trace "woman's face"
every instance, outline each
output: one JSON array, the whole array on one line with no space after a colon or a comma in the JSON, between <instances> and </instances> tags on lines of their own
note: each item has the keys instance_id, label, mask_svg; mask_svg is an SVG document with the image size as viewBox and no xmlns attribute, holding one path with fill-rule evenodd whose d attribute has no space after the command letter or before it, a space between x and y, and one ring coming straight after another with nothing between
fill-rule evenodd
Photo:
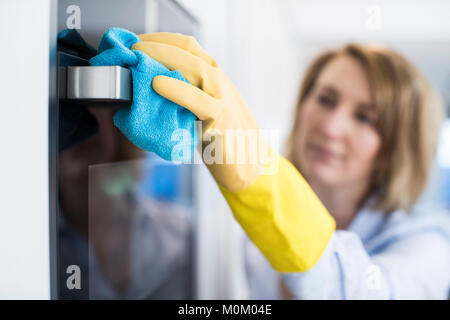
<instances>
[{"instance_id":1,"label":"woman's face","mask_svg":"<svg viewBox=\"0 0 450 320\"><path fill-rule=\"evenodd\" d=\"M355 184L368 184L381 142L380 137L375 128L376 115L372 105L370 89L368 81L364 71L358 62L350 56L340 55L331 60L320 73L314 87L301 108L299 128L296 134L296 161L300 166L302 173L312 186L335 187L355 186Z\"/></svg>"}]
</instances>

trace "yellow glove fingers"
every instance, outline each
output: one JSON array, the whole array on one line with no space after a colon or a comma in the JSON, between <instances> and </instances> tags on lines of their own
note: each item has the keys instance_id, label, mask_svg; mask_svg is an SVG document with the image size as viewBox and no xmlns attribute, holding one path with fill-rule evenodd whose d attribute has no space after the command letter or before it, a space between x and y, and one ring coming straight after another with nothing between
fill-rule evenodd
<instances>
[{"instance_id":1,"label":"yellow glove fingers","mask_svg":"<svg viewBox=\"0 0 450 320\"><path fill-rule=\"evenodd\" d=\"M188 109L196 115L201 120L216 120L219 114L221 107L220 102L203 91L198 88L193 86L190 84L180 80L165 76L156 76L152 82L153 89L159 94L167 99Z\"/></svg>"},{"instance_id":2,"label":"yellow glove fingers","mask_svg":"<svg viewBox=\"0 0 450 320\"><path fill-rule=\"evenodd\" d=\"M174 46L187 51L196 56L202 59L209 64L214 67L218 66L217 65L216 61L208 54L203 50L195 38L191 36L184 35L179 33L159 32L160 33L142 34L138 36L141 41L148 41L162 43Z\"/></svg>"},{"instance_id":3,"label":"yellow glove fingers","mask_svg":"<svg viewBox=\"0 0 450 320\"><path fill-rule=\"evenodd\" d=\"M214 79L218 78L215 75L218 71L198 57L182 49L170 45L153 42L138 42L131 48L137 50L142 51L171 70L179 70L187 80L193 85L203 90L207 93L213 96L219 96L220 85L219 87Z\"/></svg>"}]
</instances>

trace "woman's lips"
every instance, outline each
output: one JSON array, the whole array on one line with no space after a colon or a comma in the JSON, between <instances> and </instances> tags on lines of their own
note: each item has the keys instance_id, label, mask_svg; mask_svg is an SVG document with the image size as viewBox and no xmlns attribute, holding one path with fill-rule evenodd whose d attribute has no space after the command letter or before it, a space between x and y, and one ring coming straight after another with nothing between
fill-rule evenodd
<instances>
[{"instance_id":1,"label":"woman's lips","mask_svg":"<svg viewBox=\"0 0 450 320\"><path fill-rule=\"evenodd\" d=\"M337 153L332 151L328 148L319 145L313 144L309 144L308 147L309 150L312 151L313 155L320 160L324 160L329 161L334 160L338 158L338 154Z\"/></svg>"}]
</instances>

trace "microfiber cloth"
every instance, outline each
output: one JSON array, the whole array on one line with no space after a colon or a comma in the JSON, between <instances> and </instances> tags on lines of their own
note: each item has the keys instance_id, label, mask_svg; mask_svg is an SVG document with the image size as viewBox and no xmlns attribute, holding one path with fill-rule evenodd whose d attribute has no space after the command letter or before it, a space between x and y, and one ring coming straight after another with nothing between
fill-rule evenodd
<instances>
[{"instance_id":1,"label":"microfiber cloth","mask_svg":"<svg viewBox=\"0 0 450 320\"><path fill-rule=\"evenodd\" d=\"M195 128L196 116L186 109L164 98L154 91L151 84L154 77L158 75L163 75L171 77L187 82L179 71L171 71L164 66L141 51L131 49L134 43L141 41L137 35L127 30L119 28L111 28L106 31L101 40L98 51L98 55L90 59L89 63L94 66L105 66L118 65L130 69L132 73L132 86L133 94L131 107L122 108L114 116L114 123L130 141L142 149L154 152L162 158L168 160L186 161L191 159L194 148L197 143L197 134Z\"/></svg>"}]
</instances>

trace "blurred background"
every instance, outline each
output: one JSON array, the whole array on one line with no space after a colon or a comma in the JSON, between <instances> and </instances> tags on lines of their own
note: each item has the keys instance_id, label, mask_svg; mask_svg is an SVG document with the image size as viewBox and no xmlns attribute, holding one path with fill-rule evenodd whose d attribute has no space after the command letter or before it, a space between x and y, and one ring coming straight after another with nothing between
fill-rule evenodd
<instances>
[{"instance_id":1,"label":"blurred background","mask_svg":"<svg viewBox=\"0 0 450 320\"><path fill-rule=\"evenodd\" d=\"M302 76L312 59L323 50L349 42L380 43L396 50L411 60L426 76L443 98L447 118L442 127L439 147L428 186L418 205L431 211L441 207L450 208L450 49L450 2L443 0L428 1L420 0L339 0L283 0L146 0L38 1L0 1L0 36L2 40L1 59L8 62L0 76L3 99L1 106L4 119L11 119L0 128L3 155L0 164L3 181L0 185L0 194L6 195L0 210L0 298L20 297L59 298L74 297L64 291L67 265L82 264L90 275L84 298L173 298L172 292L182 292L184 298L214 299L249 299L246 265L245 237L204 165L179 165L162 161L152 154L135 150L117 137L125 157L81 160L76 149L61 151L56 147L62 133L58 120L65 110L58 99L57 84L57 33L68 27L69 20L79 9L80 25L73 26L92 48L96 49L103 33L110 27L124 27L136 33L163 31L193 34L237 86L262 129L276 130L279 134L273 146L281 152L292 123L294 107ZM79 187L79 193L70 199L80 199L78 209L62 200L64 185L68 191ZM111 124L112 114L94 111L103 107L82 106L92 112L99 123ZM130 242L125 249L116 243L119 235ZM26 276L30 264L37 273ZM164 279L175 279L173 283L160 283ZM177 280L171 273L186 276ZM164 235L156 236L160 230L168 230ZM180 268L166 269L174 264ZM158 259L167 263L154 264Z\"/></svg>"}]
</instances>

